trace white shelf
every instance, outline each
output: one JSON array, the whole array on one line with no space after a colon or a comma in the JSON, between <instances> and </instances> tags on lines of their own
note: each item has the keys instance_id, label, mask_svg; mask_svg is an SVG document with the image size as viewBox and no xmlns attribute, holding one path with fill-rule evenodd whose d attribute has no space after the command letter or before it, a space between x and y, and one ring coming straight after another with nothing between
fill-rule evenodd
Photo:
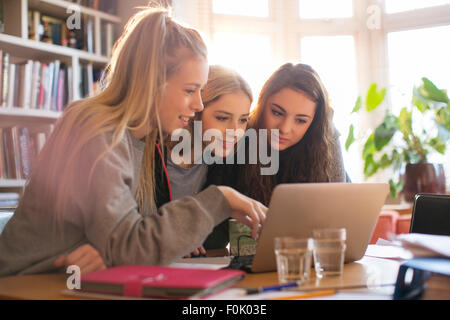
<instances>
[{"instance_id":1,"label":"white shelf","mask_svg":"<svg viewBox=\"0 0 450 320\"><path fill-rule=\"evenodd\" d=\"M7 52L16 57L37 60L51 60L58 59L71 63L73 57L78 57L82 63L85 62L91 62L94 64L103 66L109 62L109 58L105 56L101 56L81 50L42 42L4 34L0 34L0 48L5 52Z\"/></svg>"},{"instance_id":2,"label":"white shelf","mask_svg":"<svg viewBox=\"0 0 450 320\"><path fill-rule=\"evenodd\" d=\"M45 125L52 124L59 118L62 113L48 110L34 109L25 108L9 107L0 107L0 127L7 127L15 125L32 126L40 125L39 126Z\"/></svg>"},{"instance_id":3,"label":"white shelf","mask_svg":"<svg viewBox=\"0 0 450 320\"><path fill-rule=\"evenodd\" d=\"M26 180L8 179L0 179L0 188L21 188L25 186Z\"/></svg>"}]
</instances>

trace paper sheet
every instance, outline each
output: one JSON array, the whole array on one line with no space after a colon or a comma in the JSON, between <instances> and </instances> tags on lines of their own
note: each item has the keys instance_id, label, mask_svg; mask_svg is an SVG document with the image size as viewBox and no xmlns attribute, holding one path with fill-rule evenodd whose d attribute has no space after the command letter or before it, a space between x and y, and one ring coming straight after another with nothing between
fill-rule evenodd
<instances>
[{"instance_id":1,"label":"paper sheet","mask_svg":"<svg viewBox=\"0 0 450 320\"><path fill-rule=\"evenodd\" d=\"M374 245L369 245L365 253L365 256L380 258L400 260L404 260L413 258L413 254L410 251L403 248L391 245L382 245L376 244Z\"/></svg>"},{"instance_id":2,"label":"paper sheet","mask_svg":"<svg viewBox=\"0 0 450 320\"><path fill-rule=\"evenodd\" d=\"M450 257L450 236L433 235L412 233L410 234L390 235L391 241L379 238L375 245L369 245L365 254L365 255L374 257L396 259L411 259L415 257L440 256Z\"/></svg>"},{"instance_id":3,"label":"paper sheet","mask_svg":"<svg viewBox=\"0 0 450 320\"><path fill-rule=\"evenodd\" d=\"M431 253L442 256L450 257L450 236L434 235L423 234L413 233L408 234L402 234L395 236L394 241L399 241L403 247L409 249L413 251L416 249L423 249L427 250Z\"/></svg>"},{"instance_id":4,"label":"paper sheet","mask_svg":"<svg viewBox=\"0 0 450 320\"><path fill-rule=\"evenodd\" d=\"M304 298L300 300L392 300L394 290L394 286L379 291L367 292L367 289L359 290L338 290L335 294ZM261 300L285 297L297 295L302 293L301 291L297 292L289 291L280 291L266 292L258 294L244 295L245 291L242 289L236 288L232 288L221 292L221 293L208 297L208 300Z\"/></svg>"},{"instance_id":5,"label":"paper sheet","mask_svg":"<svg viewBox=\"0 0 450 320\"><path fill-rule=\"evenodd\" d=\"M217 270L228 266L231 260L232 256L226 256L224 257L212 257L190 258L185 258L179 259L173 263L169 265L170 267L183 268L192 268Z\"/></svg>"}]
</instances>

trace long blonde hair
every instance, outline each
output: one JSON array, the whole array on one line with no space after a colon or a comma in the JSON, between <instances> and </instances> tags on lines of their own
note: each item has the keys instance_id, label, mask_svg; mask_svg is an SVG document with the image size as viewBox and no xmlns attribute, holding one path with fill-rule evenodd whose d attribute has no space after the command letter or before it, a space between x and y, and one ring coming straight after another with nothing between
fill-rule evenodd
<instances>
[{"instance_id":1,"label":"long blonde hair","mask_svg":"<svg viewBox=\"0 0 450 320\"><path fill-rule=\"evenodd\" d=\"M96 96L72 103L63 113L42 151L32 176L42 184L42 191L58 218L64 211L74 190L77 167L84 146L94 138L106 132L112 132L112 142L108 149L99 155L90 169L88 183L89 185L97 162L121 141L127 129L132 131L144 128L149 133L145 138L146 144L142 164L140 181L136 194L136 198L139 208L154 207L154 156L155 144L161 134L161 128L158 112L158 107L167 79L179 70L180 65L189 58L195 57L207 59L207 49L198 31L180 25L171 18L166 9L145 7L131 18L126 25L123 33L114 46L110 63L105 70L103 79L104 89Z\"/></svg>"}]
</instances>

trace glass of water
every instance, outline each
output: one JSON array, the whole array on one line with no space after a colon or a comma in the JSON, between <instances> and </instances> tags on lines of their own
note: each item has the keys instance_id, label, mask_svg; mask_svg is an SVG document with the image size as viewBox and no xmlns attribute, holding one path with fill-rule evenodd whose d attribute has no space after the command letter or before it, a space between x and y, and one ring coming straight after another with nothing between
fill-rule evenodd
<instances>
[{"instance_id":1,"label":"glass of water","mask_svg":"<svg viewBox=\"0 0 450 320\"><path fill-rule=\"evenodd\" d=\"M279 237L274 239L274 245L277 263L277 269L279 282L283 283L294 282L301 284L309 279L312 259L312 252L313 244L311 238L303 239L288 237Z\"/></svg>"},{"instance_id":2,"label":"glass of water","mask_svg":"<svg viewBox=\"0 0 450 320\"><path fill-rule=\"evenodd\" d=\"M314 265L317 277L320 278L330 276L340 276L342 273L344 263L344 259L346 247L346 228L330 228L328 229L313 229L313 249Z\"/></svg>"}]
</instances>

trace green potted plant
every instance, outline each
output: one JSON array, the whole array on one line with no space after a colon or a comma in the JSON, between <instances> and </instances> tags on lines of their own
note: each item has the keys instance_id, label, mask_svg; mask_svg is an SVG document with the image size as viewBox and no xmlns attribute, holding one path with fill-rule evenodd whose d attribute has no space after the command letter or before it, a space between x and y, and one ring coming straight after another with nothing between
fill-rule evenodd
<instances>
[{"instance_id":1,"label":"green potted plant","mask_svg":"<svg viewBox=\"0 0 450 320\"><path fill-rule=\"evenodd\" d=\"M400 113L396 115L387 110L381 123L373 130L357 130L355 125L351 123L345 146L346 150L358 139L365 139L362 154L364 165L364 178L369 178L380 170L391 168L395 177L389 180L391 197L395 198L402 191L406 201L412 202L416 193L422 192L427 193L445 193L445 176L442 164L433 164L428 162L428 157L431 152L445 153L447 144L450 138L450 101L446 91L437 88L435 84L426 78L422 78L421 86L413 88L411 104L401 109ZM386 93L386 88L380 88L374 83L369 87L364 102L362 97L358 97L352 113L373 112L383 103ZM422 124L433 124L431 130L425 128Z\"/></svg>"}]
</instances>

